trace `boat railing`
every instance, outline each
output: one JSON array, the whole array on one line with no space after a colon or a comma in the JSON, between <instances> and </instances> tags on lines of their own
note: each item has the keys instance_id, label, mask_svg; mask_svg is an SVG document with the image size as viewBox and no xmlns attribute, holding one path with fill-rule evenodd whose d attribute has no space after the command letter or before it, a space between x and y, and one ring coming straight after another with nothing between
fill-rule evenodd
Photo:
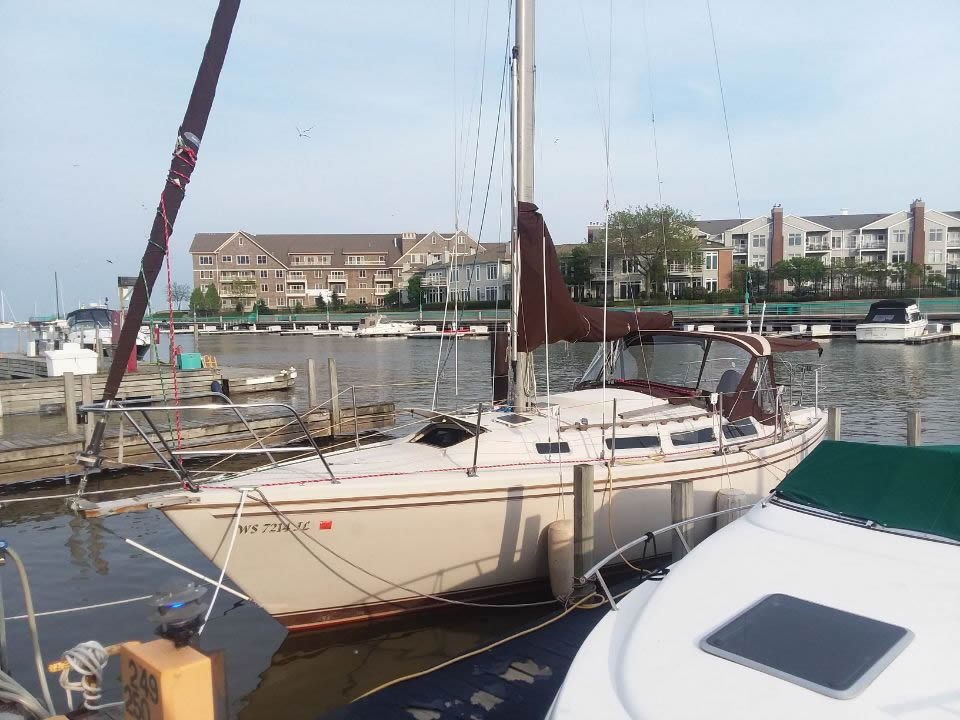
<instances>
[{"instance_id":1,"label":"boat railing","mask_svg":"<svg viewBox=\"0 0 960 720\"><path fill-rule=\"evenodd\" d=\"M638 537L620 546L596 563L581 576L576 578L576 582L582 586L596 579L610 604L612 610L619 610L616 601L601 573L602 569L617 559L624 560L625 553L640 545L655 541L656 537L672 533L676 534L685 551L689 553L691 549L682 529L705 520L709 520L735 513L745 514L752 506L736 506L678 521ZM758 501L765 503L765 498Z\"/></svg>"},{"instance_id":2,"label":"boat railing","mask_svg":"<svg viewBox=\"0 0 960 720\"><path fill-rule=\"evenodd\" d=\"M185 485L194 490L198 487L191 474L183 464L182 457L207 457L222 456L221 462L231 457L241 455L265 455L271 464L278 464L275 455L299 453L315 456L320 459L333 482L337 481L319 446L314 439L302 417L290 404L272 402L236 404L223 393L213 391L180 395L178 401L212 398L220 402L189 404L155 404L149 399L118 400L106 405L102 402L83 405L78 408L79 413L117 415L127 422L165 466L171 472ZM172 437L168 440L157 424L154 414L187 413L202 411L231 411L242 424L252 440L252 444L242 448L214 449L178 448ZM288 415L292 418L283 428L296 425L303 435L293 441L302 441L306 444L267 446L251 424L247 412L251 410L279 410L281 417ZM103 458L84 458L81 464L98 467ZM84 491L85 481L81 481L80 494ZM356 407L354 403L354 425L356 426ZM355 399L355 389L349 388L343 392L353 391Z\"/></svg>"}]
</instances>

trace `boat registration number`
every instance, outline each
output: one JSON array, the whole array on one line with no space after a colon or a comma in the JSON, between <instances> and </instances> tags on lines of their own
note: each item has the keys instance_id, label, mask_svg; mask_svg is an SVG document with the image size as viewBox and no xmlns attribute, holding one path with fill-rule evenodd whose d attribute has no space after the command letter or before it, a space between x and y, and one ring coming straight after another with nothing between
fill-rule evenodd
<instances>
[{"instance_id":1,"label":"boat registration number","mask_svg":"<svg viewBox=\"0 0 960 720\"><path fill-rule=\"evenodd\" d=\"M306 532L312 529L310 521L306 520L288 523L282 522L273 522L250 524L239 524L238 533L250 535L276 533L289 532ZM321 521L318 529L331 529L325 526L325 521Z\"/></svg>"}]
</instances>

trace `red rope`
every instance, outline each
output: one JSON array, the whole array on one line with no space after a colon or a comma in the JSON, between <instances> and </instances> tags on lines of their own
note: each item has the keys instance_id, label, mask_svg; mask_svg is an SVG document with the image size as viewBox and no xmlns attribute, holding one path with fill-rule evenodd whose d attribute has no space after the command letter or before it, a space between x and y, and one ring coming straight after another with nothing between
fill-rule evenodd
<instances>
[{"instance_id":1,"label":"red rope","mask_svg":"<svg viewBox=\"0 0 960 720\"><path fill-rule=\"evenodd\" d=\"M173 380L174 404L179 406L179 395L176 362L176 354L171 275L169 238L169 227L163 195L161 195L160 206L163 224L167 278L169 341L169 355L171 364ZM175 409L175 424L177 440L177 450L181 449L182 445L181 419L179 409Z\"/></svg>"}]
</instances>

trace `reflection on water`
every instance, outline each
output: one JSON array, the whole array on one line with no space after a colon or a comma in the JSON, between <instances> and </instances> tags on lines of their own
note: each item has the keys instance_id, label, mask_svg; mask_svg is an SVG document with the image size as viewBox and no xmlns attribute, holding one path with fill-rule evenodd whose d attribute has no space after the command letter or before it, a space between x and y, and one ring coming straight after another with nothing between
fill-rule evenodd
<instances>
[{"instance_id":1,"label":"reflection on water","mask_svg":"<svg viewBox=\"0 0 960 720\"><path fill-rule=\"evenodd\" d=\"M205 648L226 648L232 715L247 720L265 720L279 716L310 719L393 677L430 666L528 620L536 611L442 612L381 623L290 636L258 607L222 596L200 643ZM156 511L86 521L69 514L61 503L48 501L9 505L0 510L0 535L20 551L29 569L36 607L42 611L145 595L182 574L122 542L129 537L209 576L218 571ZM821 404L843 407L842 433L846 439L902 444L906 434L905 410L916 407L923 412L925 442L960 443L960 414L955 410L960 384L960 345L948 343L919 346L858 345L848 340L825 341ZM306 358L316 358L321 396L326 395L326 357L336 357L341 390L355 383L359 402L391 398L399 407L430 406L439 343L424 341L296 337L217 336L200 339L203 353L216 355L221 366L277 369L294 365L302 372L295 392L251 397L255 400L276 400L306 407ZM95 638L106 644L131 639L150 640L147 608L140 602L71 615L54 615L40 618L44 658L50 659L80 641ZM455 351L445 344L440 404L469 406L490 398L489 347L485 340L463 340ZM595 352L595 346L557 346L551 348L551 391L567 390ZM11 658L19 680L35 690L27 630L20 620L8 624ZM2 419L2 434L62 431L63 417L12 416ZM98 487L144 484L161 473L133 472L98 480ZM8 569L3 567L8 615L23 613L19 589ZM118 697L116 667L111 664L112 677L107 677L107 699ZM33 495L72 491L72 485L35 490ZM387 389L384 384L414 381L428 383ZM193 338L182 334L177 341L190 351ZM541 351L536 366L545 365Z\"/></svg>"}]
</instances>

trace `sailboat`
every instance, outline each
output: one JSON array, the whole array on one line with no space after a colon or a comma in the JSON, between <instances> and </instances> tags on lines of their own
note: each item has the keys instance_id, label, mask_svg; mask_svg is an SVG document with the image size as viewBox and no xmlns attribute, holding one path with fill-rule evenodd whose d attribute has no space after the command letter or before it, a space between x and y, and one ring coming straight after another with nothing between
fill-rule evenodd
<instances>
[{"instance_id":1,"label":"sailboat","mask_svg":"<svg viewBox=\"0 0 960 720\"><path fill-rule=\"evenodd\" d=\"M17 326L16 319L11 306L11 316L14 320L12 322L6 320L6 308L9 304L6 298L4 291L0 289L0 329L9 329Z\"/></svg>"},{"instance_id":2,"label":"sailboat","mask_svg":"<svg viewBox=\"0 0 960 720\"><path fill-rule=\"evenodd\" d=\"M676 331L671 313L613 312L574 304L564 284L549 231L533 199L533 0L516 3L514 127L515 211L512 331L513 396L509 404L452 411L422 411L422 424L403 436L214 478L197 485L176 454L168 461L185 488L108 502L78 502L87 517L156 508L254 601L291 630L379 618L454 603L483 602L524 589L546 590L546 526L573 513L572 484L575 465L591 466L596 476L596 552L608 553L624 539L666 524L670 515L670 481L693 480L695 512L711 511L720 488L739 488L750 500L762 496L822 440L827 422L812 392L805 408L782 393L775 371L774 353L816 351L816 343L735 333ZM559 341L600 342L600 350L574 390L536 395L532 369L532 350ZM103 415L125 409L109 399Z\"/></svg>"}]
</instances>

